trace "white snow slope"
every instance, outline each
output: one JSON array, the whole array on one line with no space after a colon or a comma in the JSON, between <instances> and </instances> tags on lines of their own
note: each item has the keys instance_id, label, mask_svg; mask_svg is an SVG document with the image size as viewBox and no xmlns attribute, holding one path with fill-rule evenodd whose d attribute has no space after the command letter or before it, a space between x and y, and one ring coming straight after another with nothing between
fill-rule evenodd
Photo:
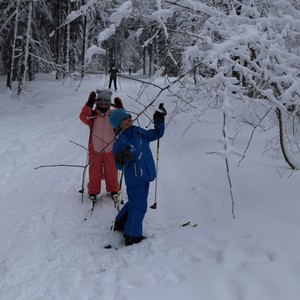
<instances>
[{"instance_id":1,"label":"white snow slope","mask_svg":"<svg viewBox=\"0 0 300 300\"><path fill-rule=\"evenodd\" d=\"M117 211L111 200L106 198L96 204L94 214L88 220L83 221L91 205L85 196L83 205L78 191L81 187L82 168L56 167L33 168L50 164L67 164L86 165L86 151L70 141L86 146L88 138L88 129L78 118L81 109L90 91L104 88L106 78L95 77L84 80L76 92L79 81L67 81L63 84L44 79L28 84L26 96L17 101L14 95L6 91L3 77L0 88L0 159L0 300L7 300L152 300L156 299L191 300L300 300L300 248L299 231L300 225L299 172L292 173L282 158L276 158L264 150L265 144L276 132L257 132L246 157L238 168L239 157L231 157L230 170L233 187L235 219L231 215L231 202L224 160L218 156L206 153L221 150L217 139L221 138L222 115L215 111L207 113L199 123L186 130L191 123L189 113L171 117L174 106L173 98L164 93L155 103L156 108L160 102L164 102L168 112L166 132L160 143L158 182L157 210L149 209L144 220L144 234L149 238L136 246L121 246L123 239L120 234L109 230ZM127 79L121 79L119 91L113 96L120 96L128 110L139 112L144 107L132 100L139 92L140 84ZM157 91L149 87L138 101L147 104L156 95ZM244 144L234 146L242 153L249 138L251 128L244 127ZM149 206L154 202L154 181L149 196ZM139 120L144 128L150 121L144 114ZM105 244L111 244L119 249L104 249ZM198 226L181 227L187 221ZM146 112L151 117L155 106ZM156 145L154 141L152 148L155 159ZM126 193L123 187L122 196L126 202Z\"/></svg>"}]
</instances>

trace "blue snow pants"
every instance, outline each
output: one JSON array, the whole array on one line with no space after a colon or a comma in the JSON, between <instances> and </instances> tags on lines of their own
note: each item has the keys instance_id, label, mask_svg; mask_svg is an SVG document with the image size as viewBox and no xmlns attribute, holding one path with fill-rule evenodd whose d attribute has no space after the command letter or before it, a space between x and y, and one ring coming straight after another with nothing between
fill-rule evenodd
<instances>
[{"instance_id":1,"label":"blue snow pants","mask_svg":"<svg viewBox=\"0 0 300 300\"><path fill-rule=\"evenodd\" d=\"M127 186L128 202L125 204L116 217L115 221L115 225L119 230L124 232L124 236L129 237L142 237L142 223L145 215L147 211L147 200L149 191L149 187L150 183L148 182L142 184L131 186Z\"/></svg>"}]
</instances>

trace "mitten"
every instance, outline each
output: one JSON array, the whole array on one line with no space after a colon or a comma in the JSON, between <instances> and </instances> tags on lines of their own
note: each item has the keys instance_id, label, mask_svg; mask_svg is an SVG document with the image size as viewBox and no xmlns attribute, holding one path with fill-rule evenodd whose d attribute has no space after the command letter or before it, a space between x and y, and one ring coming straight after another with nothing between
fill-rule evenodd
<instances>
[{"instance_id":1,"label":"mitten","mask_svg":"<svg viewBox=\"0 0 300 300\"><path fill-rule=\"evenodd\" d=\"M115 160L118 164L123 165L131 159L131 152L129 147L127 147L126 150L123 151L116 154L115 156Z\"/></svg>"},{"instance_id":2,"label":"mitten","mask_svg":"<svg viewBox=\"0 0 300 300\"><path fill-rule=\"evenodd\" d=\"M118 97L115 97L114 100L114 106L117 108L124 108L122 100Z\"/></svg>"},{"instance_id":3,"label":"mitten","mask_svg":"<svg viewBox=\"0 0 300 300\"><path fill-rule=\"evenodd\" d=\"M167 112L165 108L164 109L164 105L162 102L159 106L159 109L155 111L154 115L153 116L154 122L158 123L162 123L164 122L164 118L167 114Z\"/></svg>"},{"instance_id":4,"label":"mitten","mask_svg":"<svg viewBox=\"0 0 300 300\"><path fill-rule=\"evenodd\" d=\"M95 102L96 98L96 94L93 90L89 95L88 100L86 104L88 106L92 108Z\"/></svg>"}]
</instances>

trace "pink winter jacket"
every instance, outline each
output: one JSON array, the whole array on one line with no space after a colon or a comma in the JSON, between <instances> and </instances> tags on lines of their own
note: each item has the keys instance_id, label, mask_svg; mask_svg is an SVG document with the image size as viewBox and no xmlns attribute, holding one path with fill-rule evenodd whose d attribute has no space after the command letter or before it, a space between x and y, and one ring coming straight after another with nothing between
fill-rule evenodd
<instances>
[{"instance_id":1,"label":"pink winter jacket","mask_svg":"<svg viewBox=\"0 0 300 300\"><path fill-rule=\"evenodd\" d=\"M90 146L90 150L98 153L104 150L104 152L109 152L113 150L113 147L115 135L114 130L112 126L109 121L109 117L112 112L109 108L104 117L101 112L102 111L96 110L93 115L92 108L86 105L82 108L82 110L79 117L82 122L90 127L91 133Z\"/></svg>"}]
</instances>

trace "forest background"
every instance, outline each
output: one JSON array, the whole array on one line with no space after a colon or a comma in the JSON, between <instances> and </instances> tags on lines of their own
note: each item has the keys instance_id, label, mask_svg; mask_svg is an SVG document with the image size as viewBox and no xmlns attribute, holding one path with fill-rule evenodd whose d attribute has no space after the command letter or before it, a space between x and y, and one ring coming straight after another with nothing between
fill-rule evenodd
<instances>
[{"instance_id":1,"label":"forest background","mask_svg":"<svg viewBox=\"0 0 300 300\"><path fill-rule=\"evenodd\" d=\"M74 0L50 1L16 0L12 1L2 0L0 4L0 75L5 76L7 89L16 90L16 99L25 92L27 81L32 81L37 73L53 73L57 81L69 77L77 79L92 73L106 73L113 64L124 73L131 69L133 73L151 77L155 76L176 77L176 81L168 85L179 85L177 96L182 102L174 114L191 110L195 112L193 122L198 122L201 114L210 106L224 112L223 142L224 150L222 154L232 152L232 143L235 133L231 133L228 127L229 121L248 122L255 130L267 115L274 119L274 125L279 127L279 140L272 142L279 144L287 164L293 169L299 169L298 146L299 92L300 41L299 37L300 19L300 3L295 0L276 0L224 1L212 0L200 1L180 0L132 1ZM167 85L160 90L168 89Z\"/></svg>"},{"instance_id":2,"label":"forest background","mask_svg":"<svg viewBox=\"0 0 300 300\"><path fill-rule=\"evenodd\" d=\"M155 1L42 1L0 0L0 29L1 121L4 129L1 133L1 187L2 191L1 206L1 294L8 299L87 299L106 294L106 299L133 299L132 292L153 299L155 294L165 292L171 299L183 299L183 294L196 299L297 299L299 292L299 245L297 237L299 214L297 176L300 165L299 140L300 5L298 0L200 1L185 0ZM107 240L112 214L107 213L109 205L102 204L87 225L77 224L75 218L81 218L82 204L76 201L79 176L65 169L59 173L44 172L32 174L33 162L37 164L43 160L60 161L69 153L68 162L74 162L74 156L81 161L83 152L75 154L73 148L64 145L66 136L75 135L85 141L86 135L80 132L77 115L90 90L107 84L106 74L113 63L120 71L120 95L128 108L142 124L149 124L155 109L162 100L168 109L165 151L171 159L161 159L160 177L162 201L156 215L149 213L146 228L149 239L139 248L127 248L108 254L102 244ZM191 165L190 157L195 158L187 177L176 172ZM182 228L181 224L188 221L197 222L198 227ZM227 209L229 204L234 222L230 223ZM178 142L179 136L185 142L183 146ZM186 261L192 268L186 268ZM146 268L140 267L146 261Z\"/></svg>"}]
</instances>

